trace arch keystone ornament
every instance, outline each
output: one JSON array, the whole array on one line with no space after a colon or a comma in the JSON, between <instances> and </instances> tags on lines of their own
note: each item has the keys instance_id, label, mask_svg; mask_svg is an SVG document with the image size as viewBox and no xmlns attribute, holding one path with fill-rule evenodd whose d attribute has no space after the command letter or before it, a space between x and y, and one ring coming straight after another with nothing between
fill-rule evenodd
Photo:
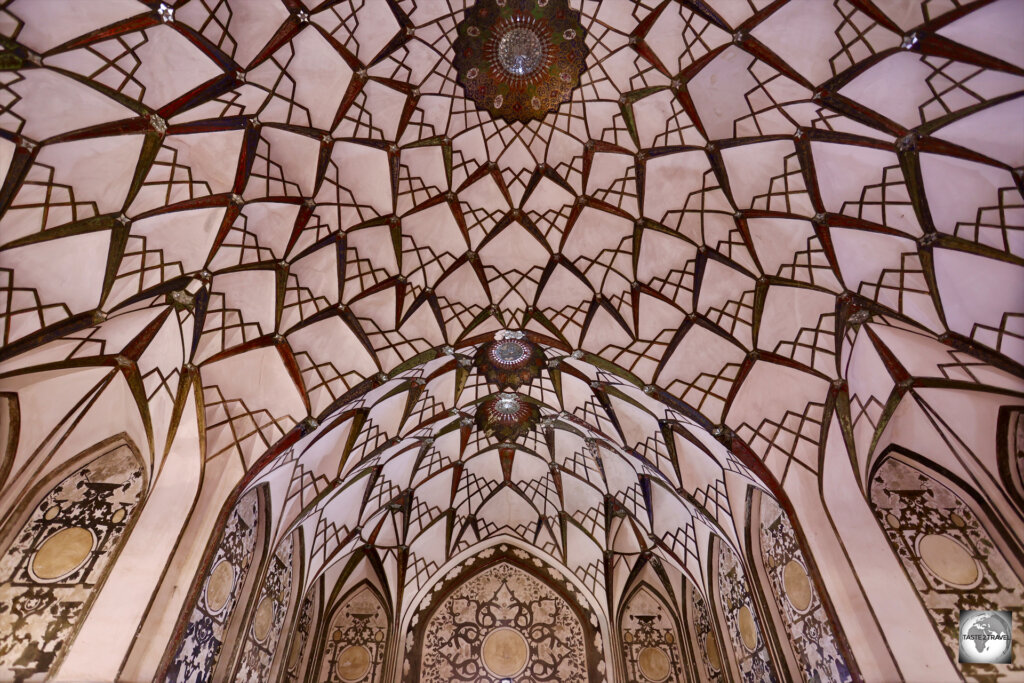
<instances>
[{"instance_id":1,"label":"arch keystone ornament","mask_svg":"<svg viewBox=\"0 0 1024 683\"><path fill-rule=\"evenodd\" d=\"M457 79L470 99L493 116L510 122L541 119L571 97L572 91L578 86L589 50L584 40L586 34L580 22L580 13L569 8L566 0L480 0L467 9L464 20L457 27L458 36L454 44Z\"/></svg>"}]
</instances>

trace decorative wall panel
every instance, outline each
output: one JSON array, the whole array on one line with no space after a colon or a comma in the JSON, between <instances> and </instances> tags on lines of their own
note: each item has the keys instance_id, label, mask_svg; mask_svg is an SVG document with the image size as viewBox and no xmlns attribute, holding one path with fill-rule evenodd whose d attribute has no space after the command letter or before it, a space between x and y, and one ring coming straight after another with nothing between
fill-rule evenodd
<instances>
[{"instance_id":1,"label":"decorative wall panel","mask_svg":"<svg viewBox=\"0 0 1024 683\"><path fill-rule=\"evenodd\" d=\"M430 619L423 642L423 659L420 680L424 683L447 683L451 681L494 681L524 673L526 677L536 681L587 681L587 669L582 627L567 603L542 582L512 564L500 563L471 578L445 601Z\"/></svg>"},{"instance_id":2,"label":"decorative wall panel","mask_svg":"<svg viewBox=\"0 0 1024 683\"><path fill-rule=\"evenodd\" d=\"M279 546L272 559L256 602L250 625L246 631L244 648L235 681L269 681L271 667L288 611L291 594L293 563L293 536L289 536Z\"/></svg>"},{"instance_id":3,"label":"decorative wall panel","mask_svg":"<svg viewBox=\"0 0 1024 683\"><path fill-rule=\"evenodd\" d=\"M1024 607L1024 588L974 511L949 488L926 472L901 460L890 458L879 467L871 482L870 502L893 548L925 606L940 638L955 663L958 653L959 610L1013 610L1013 663L1004 665L980 664L958 664L968 680L1018 680L1024 671L1024 623L1020 616Z\"/></svg>"},{"instance_id":4,"label":"decorative wall panel","mask_svg":"<svg viewBox=\"0 0 1024 683\"><path fill-rule=\"evenodd\" d=\"M288 683L293 683L299 680L303 670L303 662L306 657L306 650L310 634L315 625L314 623L316 602L316 592L313 588L303 601L293 635L287 658L284 666L285 676L284 680Z\"/></svg>"},{"instance_id":5,"label":"decorative wall panel","mask_svg":"<svg viewBox=\"0 0 1024 683\"><path fill-rule=\"evenodd\" d=\"M407 645L405 680L425 683L482 682L496 683L508 678L539 683L604 681L602 642L594 613L580 607L575 591L561 580L543 563L522 551L502 547L487 549L451 571L430 600L414 617Z\"/></svg>"},{"instance_id":6,"label":"decorative wall panel","mask_svg":"<svg viewBox=\"0 0 1024 683\"><path fill-rule=\"evenodd\" d=\"M143 493L144 477L141 463L126 444L111 448L65 478L38 502L0 561L0 680L42 681L64 655L121 545Z\"/></svg>"},{"instance_id":7,"label":"decorative wall panel","mask_svg":"<svg viewBox=\"0 0 1024 683\"><path fill-rule=\"evenodd\" d=\"M762 560L772 589L772 593L785 626L786 633L799 660L803 679L825 682L845 682L853 680L844 659L837 646L835 637L823 606L807 570L807 563L797 543L794 531L786 514L770 496L762 495L761 502L760 547Z\"/></svg>"},{"instance_id":8,"label":"decorative wall panel","mask_svg":"<svg viewBox=\"0 0 1024 683\"><path fill-rule=\"evenodd\" d=\"M1024 408L1016 407L1012 408L1003 408L1005 424L1005 430L1001 435L1001 462L1000 466L1011 490L1016 494L1019 504L1024 504Z\"/></svg>"},{"instance_id":9,"label":"decorative wall panel","mask_svg":"<svg viewBox=\"0 0 1024 683\"><path fill-rule=\"evenodd\" d=\"M723 543L720 548L718 577L721 602L728 628L729 635L743 681L776 681L743 568L735 554Z\"/></svg>"},{"instance_id":10,"label":"decorative wall panel","mask_svg":"<svg viewBox=\"0 0 1024 683\"><path fill-rule=\"evenodd\" d=\"M386 578L396 595L418 592L460 553L513 537L573 572L592 600L621 597L607 568L631 562L639 546L665 561L709 568L708 528L749 535L729 494L757 482L792 494L830 458L850 459L856 472L873 472L871 445L898 431L934 443L934 428L955 434L976 454L987 453L993 430L974 416L1019 394L1024 368L1021 121L1024 114L1024 3L1018 0L708 0L681 2L502 0L503 10L534 5L544 15L568 4L582 28L561 37L587 50L572 98L535 122L507 124L478 109L456 80L455 49L471 1L147 0L140 2L4 0L0 7L0 392L12 396L11 456L26 477L49 464L34 435L146 433L156 473L166 453L202 453L213 469L191 472L189 486L237 461L250 482L289 482L273 513L273 528L309 528L309 576L369 551L387 555ZM546 359L500 406L538 412L511 444L475 428L478 412L499 405L474 358L497 331L524 332ZM182 659L196 672L215 661L225 627L199 613ZM836 604L873 609L890 591L841 581ZM878 651L872 637L854 646L868 669L892 672L907 654ZM242 565L228 565L211 579L227 620ZM813 499L801 523L833 533ZM714 614L717 586L698 587ZM275 446L311 430L319 433L280 451ZM629 534L610 534L612 518L633 525ZM723 653L731 653L726 631L713 619ZM161 613L154 608L143 626L148 636Z\"/></svg>"},{"instance_id":11,"label":"decorative wall panel","mask_svg":"<svg viewBox=\"0 0 1024 683\"><path fill-rule=\"evenodd\" d=\"M691 586L687 591L690 603L689 613L691 617L698 651L697 658L702 662L706 679L710 683L717 683L723 679L722 653L714 629L711 616L704 600Z\"/></svg>"},{"instance_id":12,"label":"decorative wall panel","mask_svg":"<svg viewBox=\"0 0 1024 683\"><path fill-rule=\"evenodd\" d=\"M167 675L167 681L201 683L211 680L224 643L229 620L237 603L254 555L259 518L258 493L254 489L240 499L228 519L209 573L193 611L181 643Z\"/></svg>"},{"instance_id":13,"label":"decorative wall panel","mask_svg":"<svg viewBox=\"0 0 1024 683\"><path fill-rule=\"evenodd\" d=\"M673 616L664 602L646 587L640 587L630 598L623 610L620 622L620 634L628 680L641 682L684 681L683 662L679 646L679 633Z\"/></svg>"},{"instance_id":14,"label":"decorative wall panel","mask_svg":"<svg viewBox=\"0 0 1024 683\"><path fill-rule=\"evenodd\" d=\"M388 613L378 595L371 589L364 586L351 595L336 611L329 627L325 633L326 640L318 681L322 683L379 683L382 679L382 671L389 632L389 620Z\"/></svg>"}]
</instances>

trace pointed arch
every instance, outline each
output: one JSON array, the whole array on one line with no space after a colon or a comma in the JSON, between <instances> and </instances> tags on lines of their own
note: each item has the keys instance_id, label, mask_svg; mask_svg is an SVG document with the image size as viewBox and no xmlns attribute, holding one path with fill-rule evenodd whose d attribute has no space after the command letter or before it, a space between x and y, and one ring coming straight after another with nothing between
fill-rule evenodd
<instances>
[{"instance_id":1,"label":"pointed arch","mask_svg":"<svg viewBox=\"0 0 1024 683\"><path fill-rule=\"evenodd\" d=\"M923 457L906 449L892 447L878 460L869 481L869 504L885 536L932 622L936 636L944 645L953 663L958 659L960 610L1011 610L1019 613L1024 607L1024 591L1020 554L1012 551L1013 541L1002 536L992 516L964 484L950 474L928 465ZM1004 670L1024 673L1024 624L1014 619L1014 657ZM970 678L995 672L992 664L957 664Z\"/></svg>"},{"instance_id":2,"label":"pointed arch","mask_svg":"<svg viewBox=\"0 0 1024 683\"><path fill-rule=\"evenodd\" d=\"M40 677L56 670L76 636L138 516L147 489L145 465L137 450L124 436L106 440L72 459L72 464L34 488L10 516L2 537L4 553L0 559L0 618L6 626L0 630L0 677Z\"/></svg>"},{"instance_id":3,"label":"pointed arch","mask_svg":"<svg viewBox=\"0 0 1024 683\"><path fill-rule=\"evenodd\" d=\"M607 640L600 631L598 618L572 584L544 561L519 548L503 544L483 550L453 568L418 607L411 620L407 643L415 643L406 654L402 677L403 681L478 681L524 674L538 683L568 680L597 682L606 680L604 645ZM506 647L488 642L491 638L507 640Z\"/></svg>"},{"instance_id":4,"label":"pointed arch","mask_svg":"<svg viewBox=\"0 0 1024 683\"><path fill-rule=\"evenodd\" d=\"M677 617L658 589L642 580L633 587L619 610L618 630L628 680L656 683L664 681L682 682L691 680L693 672L687 672L682 647L681 631Z\"/></svg>"},{"instance_id":5,"label":"pointed arch","mask_svg":"<svg viewBox=\"0 0 1024 683\"><path fill-rule=\"evenodd\" d=\"M342 597L331 612L327 627L321 631L321 655L318 666L310 667L309 676L315 674L317 683L379 683L383 681L387 647L391 633L390 626L393 622L391 611L383 597L368 579L357 584Z\"/></svg>"},{"instance_id":6,"label":"pointed arch","mask_svg":"<svg viewBox=\"0 0 1024 683\"><path fill-rule=\"evenodd\" d=\"M266 533L266 516L263 512L264 487L257 487L241 496L229 514L221 533L212 559L184 630L179 640L165 677L166 681L193 681L200 683L211 680L215 671L230 664L231 651L224 652L245 613L245 596L250 595L257 571L253 571L254 562L258 566L257 549L263 544Z\"/></svg>"}]
</instances>

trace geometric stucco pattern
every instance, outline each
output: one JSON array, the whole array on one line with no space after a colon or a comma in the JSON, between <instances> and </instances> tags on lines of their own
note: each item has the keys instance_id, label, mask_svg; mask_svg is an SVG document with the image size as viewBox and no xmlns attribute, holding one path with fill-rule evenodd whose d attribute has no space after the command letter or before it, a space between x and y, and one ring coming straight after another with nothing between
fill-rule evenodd
<instances>
[{"instance_id":1,"label":"geometric stucco pattern","mask_svg":"<svg viewBox=\"0 0 1024 683\"><path fill-rule=\"evenodd\" d=\"M55 16L45 3L15 0L0 7L0 402L13 435L0 463L0 506L63 468L86 433L125 434L139 447L149 483L158 482L193 443L222 480L270 486L268 549L301 527L302 591L331 568L373 555L400 615L444 563L501 535L544 552L605 604L616 604L635 566L652 555L711 602L708 555L716 537L725 552L746 558L743 512L750 486L781 494L820 473L825 459L848 459L864 492L879 459L900 434L928 434L945 468L966 481L974 470L1006 488L989 444L999 404L1024 393L1024 204L1022 200L1024 81L1018 2L781 1L575 2L589 53L578 89L542 120L500 124L467 100L452 68L454 39L468 3L374 0L306 5L288 0L78 3L75 12ZM476 349L502 330L524 330L550 362L520 394L540 412L538 425L512 446L472 428L476 407L497 391L471 368ZM235 569L240 582L252 559L253 512L234 529L245 538ZM957 406L977 400L976 425L959 425ZM203 604L195 605L195 625L217 622Z\"/></svg>"},{"instance_id":2,"label":"geometric stucco pattern","mask_svg":"<svg viewBox=\"0 0 1024 683\"><path fill-rule=\"evenodd\" d=\"M1021 119L1021 53L999 40L976 45L965 25L998 25L1015 2L994 2L971 12L927 6L891 16L867 3L709 3L696 7L611 1L580 6L591 58L573 98L543 120L498 126L468 101L453 79L450 55L462 4L409 5L382 1L298 11L268 0L223 15L204 1L160 10L126 4L85 9L76 21L50 34L44 4L16 1L0 11L7 48L0 109L3 336L7 372L68 363L110 369L128 383L158 460L172 431L172 416L195 384L202 387L207 457L239 457L244 468L299 421L316 416L361 381L435 347L505 327L530 328L614 363L641 383L656 386L742 438L780 479L792 467L813 469L830 411L849 372L850 350L865 322L919 337L914 344L935 349L951 376L969 375L958 349L1019 373L1024 356L1024 305L1015 289L976 280L1021 281L1019 149L1000 138ZM851 419L879 426L874 394L857 393ZM809 40L792 45L783 35L817 35L833 55L814 60ZM786 386L765 411L758 398L772 385ZM261 367L262 388L250 385L240 367Z\"/></svg>"}]
</instances>

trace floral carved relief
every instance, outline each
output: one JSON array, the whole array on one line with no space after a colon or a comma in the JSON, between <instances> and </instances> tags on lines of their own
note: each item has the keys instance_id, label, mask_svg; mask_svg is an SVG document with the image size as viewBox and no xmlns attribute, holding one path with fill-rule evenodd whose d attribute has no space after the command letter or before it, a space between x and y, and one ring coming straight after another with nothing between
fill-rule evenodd
<instances>
[{"instance_id":1,"label":"floral carved relief","mask_svg":"<svg viewBox=\"0 0 1024 683\"><path fill-rule=\"evenodd\" d=\"M144 480L142 467L129 447L122 444L101 455L65 478L36 504L26 522L0 561L0 678L7 680L32 681L43 680L66 652L104 577L113 557L117 553L143 492Z\"/></svg>"},{"instance_id":2,"label":"floral carved relief","mask_svg":"<svg viewBox=\"0 0 1024 683\"><path fill-rule=\"evenodd\" d=\"M779 612L782 617L788 637L799 660L802 674L805 679L826 682L844 682L853 680L845 661L837 646L835 637L821 601L807 572L807 563L797 542L793 528L786 514L771 497L763 495L761 506L760 542L762 558Z\"/></svg>"},{"instance_id":3,"label":"floral carved relief","mask_svg":"<svg viewBox=\"0 0 1024 683\"><path fill-rule=\"evenodd\" d=\"M722 543L719 558L719 587L721 602L728 628L729 636L739 667L743 682L776 680L769 658L743 568L735 554Z\"/></svg>"},{"instance_id":4,"label":"floral carved relief","mask_svg":"<svg viewBox=\"0 0 1024 683\"><path fill-rule=\"evenodd\" d=\"M211 679L223 646L228 622L237 602L254 555L257 525L259 517L257 492L252 490L240 499L229 517L201 593L190 617L184 636L165 679L179 683L202 683Z\"/></svg>"},{"instance_id":5,"label":"floral carved relief","mask_svg":"<svg viewBox=\"0 0 1024 683\"><path fill-rule=\"evenodd\" d=\"M973 510L949 488L925 472L903 461L891 458L881 465L871 481L870 502L889 542L925 606L939 636L955 663L958 655L959 610L1013 610L1013 661L1009 664L958 664L966 679L979 681L1018 680L1024 671L1024 625L1019 617L1024 609L1024 587Z\"/></svg>"}]
</instances>

